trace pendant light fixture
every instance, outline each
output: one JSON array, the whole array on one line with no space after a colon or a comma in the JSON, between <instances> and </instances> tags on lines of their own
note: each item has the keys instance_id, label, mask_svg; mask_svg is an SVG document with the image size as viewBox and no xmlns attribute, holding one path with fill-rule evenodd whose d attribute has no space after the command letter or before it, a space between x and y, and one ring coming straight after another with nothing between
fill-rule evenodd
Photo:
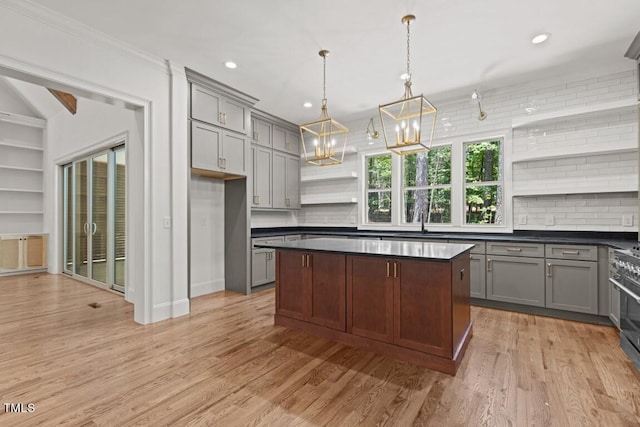
<instances>
[{"instance_id":1,"label":"pendant light fixture","mask_svg":"<svg viewBox=\"0 0 640 427\"><path fill-rule=\"evenodd\" d=\"M400 21L407 26L407 68L404 86L404 95L400 100L379 106L379 112L382 125L382 131L387 149L399 155L404 155L428 151L431 146L436 123L437 109L423 95L413 96L411 88L410 53L410 25L415 19L415 15L406 15Z\"/></svg>"},{"instance_id":2,"label":"pendant light fixture","mask_svg":"<svg viewBox=\"0 0 640 427\"><path fill-rule=\"evenodd\" d=\"M326 58L329 53L329 50L322 50L318 53L323 59L323 94L321 111L321 115L319 119L313 122L301 125L300 130L305 159L307 163L319 166L325 166L343 163L349 129L343 125L329 117L327 110L326 87Z\"/></svg>"}]
</instances>

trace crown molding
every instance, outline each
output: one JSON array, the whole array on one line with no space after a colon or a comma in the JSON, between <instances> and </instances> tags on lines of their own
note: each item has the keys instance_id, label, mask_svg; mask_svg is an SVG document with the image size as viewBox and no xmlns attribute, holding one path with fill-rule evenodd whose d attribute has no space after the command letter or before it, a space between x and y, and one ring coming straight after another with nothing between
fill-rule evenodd
<instances>
[{"instance_id":1,"label":"crown molding","mask_svg":"<svg viewBox=\"0 0 640 427\"><path fill-rule=\"evenodd\" d=\"M70 18L58 12L28 0L0 0L0 7L5 8L46 25L75 36L84 40L88 39L108 47L116 48L138 57L168 72L166 63L164 59L133 46L85 24Z\"/></svg>"}]
</instances>

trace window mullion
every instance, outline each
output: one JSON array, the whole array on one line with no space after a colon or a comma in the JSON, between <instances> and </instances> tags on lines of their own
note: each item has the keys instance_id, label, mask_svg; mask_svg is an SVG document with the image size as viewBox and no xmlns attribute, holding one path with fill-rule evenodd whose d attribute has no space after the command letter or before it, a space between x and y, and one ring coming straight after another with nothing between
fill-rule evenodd
<instances>
[{"instance_id":1,"label":"window mullion","mask_svg":"<svg viewBox=\"0 0 640 427\"><path fill-rule=\"evenodd\" d=\"M403 179L402 175L403 171L402 165L403 157L396 155L392 155L392 189L391 193L392 199L392 225L400 225L402 222L402 218L403 198L404 196L402 187Z\"/></svg>"}]
</instances>

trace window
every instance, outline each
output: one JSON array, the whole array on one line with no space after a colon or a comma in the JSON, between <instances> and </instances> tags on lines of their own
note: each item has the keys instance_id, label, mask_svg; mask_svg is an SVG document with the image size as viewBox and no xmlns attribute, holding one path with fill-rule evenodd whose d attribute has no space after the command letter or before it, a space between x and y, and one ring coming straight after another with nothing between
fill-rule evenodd
<instances>
[{"instance_id":1,"label":"window","mask_svg":"<svg viewBox=\"0 0 640 427\"><path fill-rule=\"evenodd\" d=\"M451 146L435 148L428 152L407 155L403 157L403 223L420 223L424 214L424 223L451 223Z\"/></svg>"},{"instance_id":2,"label":"window","mask_svg":"<svg viewBox=\"0 0 640 427\"><path fill-rule=\"evenodd\" d=\"M465 206L464 224L502 224L504 216L503 207L503 163L501 153L501 140L489 140L491 141L464 143L465 167L465 181L464 186Z\"/></svg>"},{"instance_id":3,"label":"window","mask_svg":"<svg viewBox=\"0 0 640 427\"><path fill-rule=\"evenodd\" d=\"M366 164L367 183L366 196L367 203L366 210L368 223L391 223L392 219L391 202L391 189L392 179L391 154L371 156L365 158Z\"/></svg>"}]
</instances>

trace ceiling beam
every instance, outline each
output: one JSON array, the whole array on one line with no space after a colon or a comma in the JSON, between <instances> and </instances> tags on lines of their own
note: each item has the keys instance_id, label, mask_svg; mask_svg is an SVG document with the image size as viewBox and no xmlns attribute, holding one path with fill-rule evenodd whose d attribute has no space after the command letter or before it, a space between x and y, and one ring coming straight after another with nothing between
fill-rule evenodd
<instances>
[{"instance_id":1,"label":"ceiling beam","mask_svg":"<svg viewBox=\"0 0 640 427\"><path fill-rule=\"evenodd\" d=\"M75 115L77 111L77 100L75 96L68 93L48 88L49 92L53 94L53 95L70 113Z\"/></svg>"}]
</instances>

